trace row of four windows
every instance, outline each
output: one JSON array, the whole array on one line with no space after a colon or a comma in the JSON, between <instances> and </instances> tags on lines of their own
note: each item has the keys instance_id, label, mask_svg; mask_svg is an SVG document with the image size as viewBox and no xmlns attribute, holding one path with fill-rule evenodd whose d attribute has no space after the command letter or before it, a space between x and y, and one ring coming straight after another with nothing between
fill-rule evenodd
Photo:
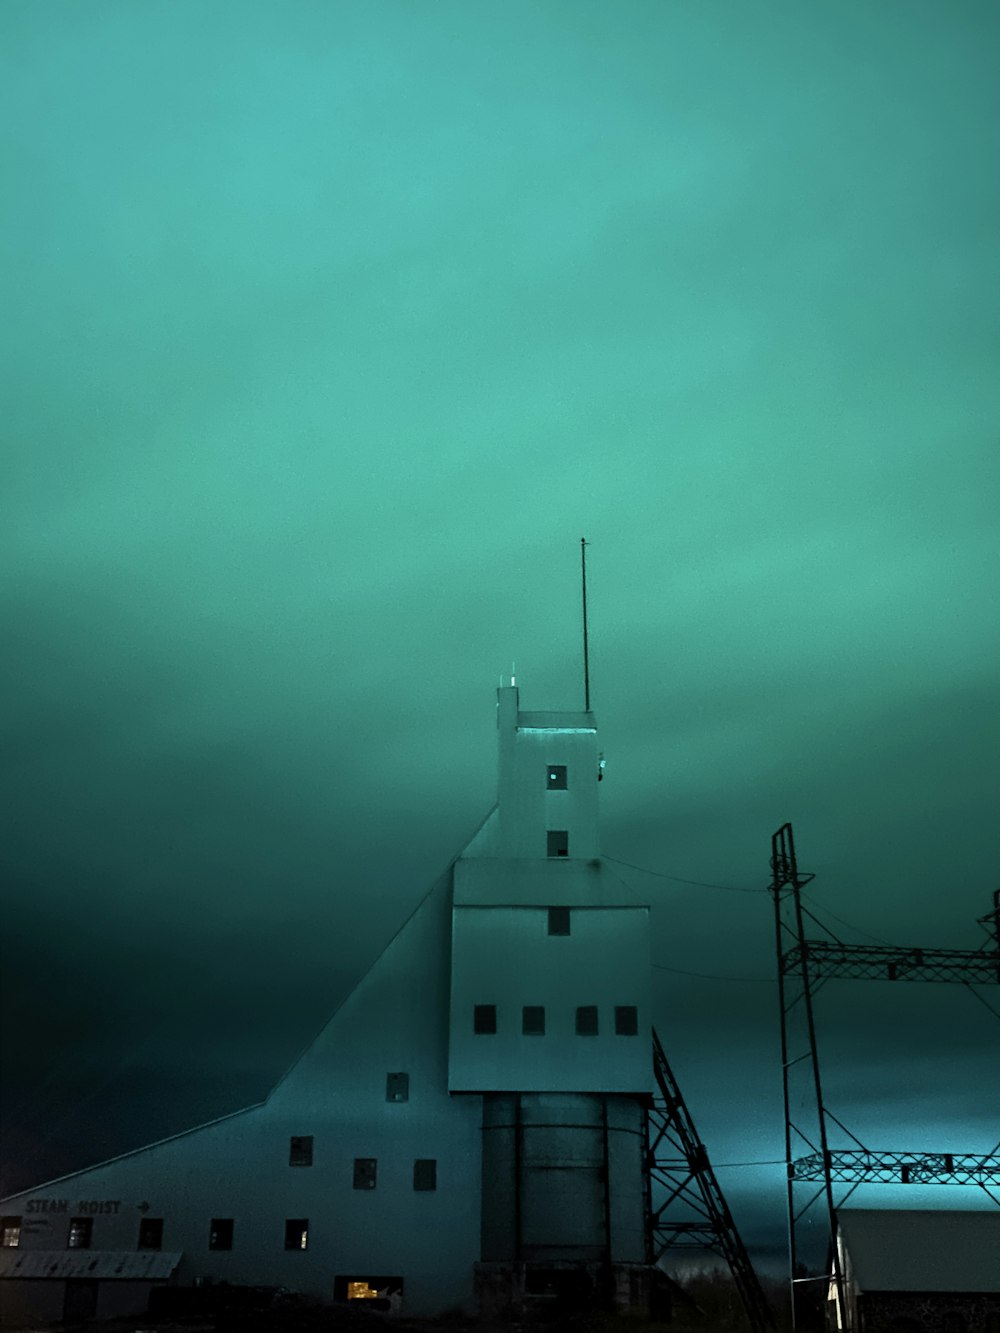
<instances>
[{"instance_id":1,"label":"row of four windows","mask_svg":"<svg viewBox=\"0 0 1000 1333\"><path fill-rule=\"evenodd\" d=\"M475 1004L473 1011L473 1032L478 1035L495 1035L498 1031L498 1007L494 1004ZM546 1032L546 1008L541 1005L524 1005L522 1009L521 1033L528 1036L544 1036ZM638 1023L637 1006L631 1005L614 1006L614 1031L617 1036L638 1036ZM584 1005L576 1007L575 1028L576 1034L582 1036L599 1036L599 1011L597 1005Z\"/></svg>"}]
</instances>

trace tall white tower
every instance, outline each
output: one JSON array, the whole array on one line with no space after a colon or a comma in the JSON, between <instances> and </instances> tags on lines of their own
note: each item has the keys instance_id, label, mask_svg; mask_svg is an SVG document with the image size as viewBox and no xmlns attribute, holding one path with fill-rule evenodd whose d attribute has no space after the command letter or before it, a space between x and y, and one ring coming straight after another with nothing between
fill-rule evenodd
<instances>
[{"instance_id":1,"label":"tall white tower","mask_svg":"<svg viewBox=\"0 0 1000 1333\"><path fill-rule=\"evenodd\" d=\"M483 1100L481 1295L502 1300L534 1285L605 1282L645 1263L645 1110L652 1088L649 911L600 861L598 831L598 784L601 774L595 720L591 712L522 712L515 685L498 690L498 808L454 866L449 1063L450 1094L478 1094Z\"/></svg>"}]
</instances>

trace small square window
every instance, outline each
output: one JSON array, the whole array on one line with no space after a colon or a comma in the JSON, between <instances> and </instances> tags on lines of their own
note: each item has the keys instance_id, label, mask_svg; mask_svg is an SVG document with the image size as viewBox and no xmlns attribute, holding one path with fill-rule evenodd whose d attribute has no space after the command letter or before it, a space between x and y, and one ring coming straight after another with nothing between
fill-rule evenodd
<instances>
[{"instance_id":1,"label":"small square window","mask_svg":"<svg viewBox=\"0 0 1000 1333\"><path fill-rule=\"evenodd\" d=\"M545 1011L544 1006L532 1005L522 1007L522 1035L545 1035Z\"/></svg>"},{"instance_id":2,"label":"small square window","mask_svg":"<svg viewBox=\"0 0 1000 1333\"><path fill-rule=\"evenodd\" d=\"M17 1248L20 1242L21 1216L5 1216L0 1219L0 1247L7 1248Z\"/></svg>"},{"instance_id":3,"label":"small square window","mask_svg":"<svg viewBox=\"0 0 1000 1333\"><path fill-rule=\"evenodd\" d=\"M497 1017L496 1006L491 1004L476 1004L474 1008L474 1034L495 1034L497 1030Z\"/></svg>"},{"instance_id":4,"label":"small square window","mask_svg":"<svg viewBox=\"0 0 1000 1333\"><path fill-rule=\"evenodd\" d=\"M548 912L548 934L558 936L570 936L570 909L566 907L549 907Z\"/></svg>"},{"instance_id":5,"label":"small square window","mask_svg":"<svg viewBox=\"0 0 1000 1333\"><path fill-rule=\"evenodd\" d=\"M615 1006L615 1029L616 1035L629 1036L634 1036L638 1034L637 1015L637 1006Z\"/></svg>"},{"instance_id":6,"label":"small square window","mask_svg":"<svg viewBox=\"0 0 1000 1333\"><path fill-rule=\"evenodd\" d=\"M418 1191L436 1191L436 1159L415 1159L413 1171L413 1190Z\"/></svg>"},{"instance_id":7,"label":"small square window","mask_svg":"<svg viewBox=\"0 0 1000 1333\"><path fill-rule=\"evenodd\" d=\"M93 1219L89 1218L71 1218L67 1242L68 1248L90 1248L93 1228Z\"/></svg>"},{"instance_id":8,"label":"small square window","mask_svg":"<svg viewBox=\"0 0 1000 1333\"><path fill-rule=\"evenodd\" d=\"M549 830L547 834L547 856L552 857L568 857L568 830Z\"/></svg>"},{"instance_id":9,"label":"small square window","mask_svg":"<svg viewBox=\"0 0 1000 1333\"><path fill-rule=\"evenodd\" d=\"M138 1250L161 1250L163 1235L163 1218L144 1218L140 1220L137 1246Z\"/></svg>"},{"instance_id":10,"label":"small square window","mask_svg":"<svg viewBox=\"0 0 1000 1333\"><path fill-rule=\"evenodd\" d=\"M576 1035L598 1035L598 1006L579 1006L576 1010Z\"/></svg>"},{"instance_id":11,"label":"small square window","mask_svg":"<svg viewBox=\"0 0 1000 1333\"><path fill-rule=\"evenodd\" d=\"M354 1159L353 1188L357 1190L372 1190L376 1189L377 1173L377 1159Z\"/></svg>"},{"instance_id":12,"label":"small square window","mask_svg":"<svg viewBox=\"0 0 1000 1333\"><path fill-rule=\"evenodd\" d=\"M391 1102L407 1102L409 1093L409 1077L407 1072L387 1073L386 1084L386 1101Z\"/></svg>"},{"instance_id":13,"label":"small square window","mask_svg":"<svg viewBox=\"0 0 1000 1333\"><path fill-rule=\"evenodd\" d=\"M313 1136L292 1136L290 1140L289 1153L289 1165L296 1167L311 1167L313 1163Z\"/></svg>"},{"instance_id":14,"label":"small square window","mask_svg":"<svg viewBox=\"0 0 1000 1333\"><path fill-rule=\"evenodd\" d=\"M234 1220L230 1218L213 1218L210 1225L209 1250L233 1250Z\"/></svg>"},{"instance_id":15,"label":"small square window","mask_svg":"<svg viewBox=\"0 0 1000 1333\"><path fill-rule=\"evenodd\" d=\"M308 1247L308 1236L309 1224L308 1219L287 1219L285 1223L285 1238L284 1249L289 1250L298 1250L305 1251Z\"/></svg>"},{"instance_id":16,"label":"small square window","mask_svg":"<svg viewBox=\"0 0 1000 1333\"><path fill-rule=\"evenodd\" d=\"M565 765L549 765L546 770L546 784L548 790L567 790L567 769Z\"/></svg>"}]
</instances>

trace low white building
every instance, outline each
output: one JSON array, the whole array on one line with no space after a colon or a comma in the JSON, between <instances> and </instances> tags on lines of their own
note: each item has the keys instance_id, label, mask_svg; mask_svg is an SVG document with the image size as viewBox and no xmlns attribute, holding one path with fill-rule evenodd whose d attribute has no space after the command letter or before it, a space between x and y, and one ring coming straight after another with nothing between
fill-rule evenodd
<instances>
[{"instance_id":1,"label":"low white building","mask_svg":"<svg viewBox=\"0 0 1000 1333\"><path fill-rule=\"evenodd\" d=\"M838 1212L837 1243L845 1283L846 1327L854 1333L1000 1333L1000 1207L987 1210L928 1210L842 1209ZM835 1300L829 1306L832 1325L837 1326Z\"/></svg>"},{"instance_id":2,"label":"low white building","mask_svg":"<svg viewBox=\"0 0 1000 1333\"><path fill-rule=\"evenodd\" d=\"M155 1282L278 1285L323 1300L382 1297L414 1314L508 1302L538 1284L562 1280L607 1284L624 1303L642 1299L648 1254L645 1113L652 1088L649 911L601 863L598 841L599 760L595 720L590 712L523 713L514 684L498 691L499 774L497 806L306 1051L259 1105L1 1201L0 1293L5 1311L46 1318L141 1312Z\"/></svg>"}]
</instances>

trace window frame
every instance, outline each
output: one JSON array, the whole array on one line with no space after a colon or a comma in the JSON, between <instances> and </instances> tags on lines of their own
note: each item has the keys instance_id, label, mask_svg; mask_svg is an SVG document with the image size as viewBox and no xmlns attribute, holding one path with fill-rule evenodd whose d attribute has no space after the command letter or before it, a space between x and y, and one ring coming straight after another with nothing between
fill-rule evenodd
<instances>
[{"instance_id":1,"label":"window frame","mask_svg":"<svg viewBox=\"0 0 1000 1333\"><path fill-rule=\"evenodd\" d=\"M285 1218L285 1241L284 1248L286 1252L304 1251L308 1249L309 1239L309 1218ZM293 1244L294 1236L298 1236L298 1242Z\"/></svg>"},{"instance_id":2,"label":"window frame","mask_svg":"<svg viewBox=\"0 0 1000 1333\"><path fill-rule=\"evenodd\" d=\"M415 1192L435 1192L437 1188L437 1159L414 1159L413 1166L413 1180L412 1187Z\"/></svg>"},{"instance_id":3,"label":"window frame","mask_svg":"<svg viewBox=\"0 0 1000 1333\"><path fill-rule=\"evenodd\" d=\"M93 1217L75 1217L70 1219L66 1245L66 1249L88 1249L92 1248L93 1226Z\"/></svg>"},{"instance_id":4,"label":"window frame","mask_svg":"<svg viewBox=\"0 0 1000 1333\"><path fill-rule=\"evenodd\" d=\"M575 1031L577 1036L594 1037L599 1036L599 1009L597 1005L584 1005L576 1007L576 1016ZM591 1028L591 1015L593 1024Z\"/></svg>"},{"instance_id":5,"label":"window frame","mask_svg":"<svg viewBox=\"0 0 1000 1333\"><path fill-rule=\"evenodd\" d=\"M473 1004L473 1035L496 1035L498 1028L497 1004Z\"/></svg>"},{"instance_id":6,"label":"window frame","mask_svg":"<svg viewBox=\"0 0 1000 1333\"><path fill-rule=\"evenodd\" d=\"M136 1246L137 1251L150 1252L162 1251L163 1244L164 1219L160 1217L142 1217L139 1222ZM158 1223L158 1229L156 1233L156 1243L144 1242L143 1235L145 1229L150 1227Z\"/></svg>"},{"instance_id":7,"label":"window frame","mask_svg":"<svg viewBox=\"0 0 1000 1333\"><path fill-rule=\"evenodd\" d=\"M209 1251L218 1252L231 1251L234 1247L234 1240L235 1218L212 1218L210 1221L208 1247ZM226 1237L229 1243L212 1243L220 1230Z\"/></svg>"},{"instance_id":8,"label":"window frame","mask_svg":"<svg viewBox=\"0 0 1000 1333\"><path fill-rule=\"evenodd\" d=\"M546 790L568 790L568 766L564 764L548 764L546 768Z\"/></svg>"},{"instance_id":9,"label":"window frame","mask_svg":"<svg viewBox=\"0 0 1000 1333\"><path fill-rule=\"evenodd\" d=\"M544 1005L523 1005L522 1010L522 1036L546 1036L546 1014Z\"/></svg>"},{"instance_id":10,"label":"window frame","mask_svg":"<svg viewBox=\"0 0 1000 1333\"><path fill-rule=\"evenodd\" d=\"M312 1167L314 1160L314 1135L297 1135L289 1137L289 1151L288 1166L300 1168Z\"/></svg>"},{"instance_id":11,"label":"window frame","mask_svg":"<svg viewBox=\"0 0 1000 1333\"><path fill-rule=\"evenodd\" d=\"M360 1157L353 1159L353 1189L368 1192L374 1191L377 1187L378 1158Z\"/></svg>"}]
</instances>

